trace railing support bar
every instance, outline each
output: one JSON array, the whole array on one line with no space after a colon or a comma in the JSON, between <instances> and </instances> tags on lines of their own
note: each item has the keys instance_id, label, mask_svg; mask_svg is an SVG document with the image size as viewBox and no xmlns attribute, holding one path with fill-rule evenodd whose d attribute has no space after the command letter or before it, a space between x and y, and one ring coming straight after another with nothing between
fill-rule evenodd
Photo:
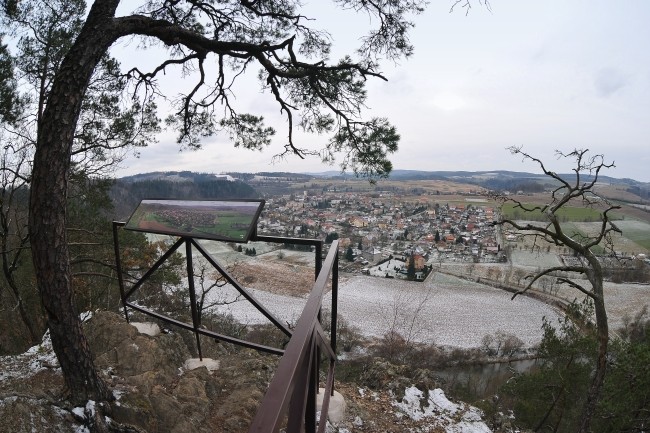
<instances>
[{"instance_id":1,"label":"railing support bar","mask_svg":"<svg viewBox=\"0 0 650 433\"><path fill-rule=\"evenodd\" d=\"M333 396L334 390L334 382L335 360L334 358L330 359L328 372L321 409L321 413L319 421L318 433L324 433L326 426L327 419L329 408L330 396Z\"/></svg>"},{"instance_id":2,"label":"railing support bar","mask_svg":"<svg viewBox=\"0 0 650 433\"><path fill-rule=\"evenodd\" d=\"M228 272L228 271L221 266L219 264L205 248L196 241L192 240L192 244L197 248L208 262L220 272L229 283L261 313L288 337L291 337L292 333L284 324L269 311L258 302L251 293L239 284Z\"/></svg>"},{"instance_id":3,"label":"railing support bar","mask_svg":"<svg viewBox=\"0 0 650 433\"><path fill-rule=\"evenodd\" d=\"M304 309L296 325L293 335L286 348L285 354L281 359L274 376L253 420L249 432L269 433L279 431L281 417L285 412L290 400L294 404L295 389L304 385L303 394L309 385L311 374L310 370L305 371L301 368L306 357L313 358L314 351L313 346L317 344L318 338L315 331L315 326L321 327L316 321L328 280L337 255L338 242L336 239L332 244L330 250L307 301ZM305 418L301 416L298 420L302 421ZM303 411L307 403L303 400L304 404ZM293 415L290 414L290 423ZM302 377L297 376L302 373Z\"/></svg>"},{"instance_id":4,"label":"railing support bar","mask_svg":"<svg viewBox=\"0 0 650 433\"><path fill-rule=\"evenodd\" d=\"M122 273L121 259L119 243L119 227L123 227L126 223L122 222L113 221L112 227L113 231L114 251L115 252L116 268L122 306L127 323L130 323L127 306L127 299L125 293L124 281Z\"/></svg>"},{"instance_id":5,"label":"railing support bar","mask_svg":"<svg viewBox=\"0 0 650 433\"><path fill-rule=\"evenodd\" d=\"M172 246L169 250L164 253L154 264L133 286L126 294L126 298L128 299L145 281L181 246L185 241L183 238L179 238Z\"/></svg>"},{"instance_id":6,"label":"railing support bar","mask_svg":"<svg viewBox=\"0 0 650 433\"><path fill-rule=\"evenodd\" d=\"M198 332L200 325L200 320L196 298L194 279L194 275L192 251L192 242L188 239L186 239L186 259L188 280L188 284L190 299L190 306L192 318L193 328L196 340L199 359L203 360L200 340L200 336Z\"/></svg>"}]
</instances>

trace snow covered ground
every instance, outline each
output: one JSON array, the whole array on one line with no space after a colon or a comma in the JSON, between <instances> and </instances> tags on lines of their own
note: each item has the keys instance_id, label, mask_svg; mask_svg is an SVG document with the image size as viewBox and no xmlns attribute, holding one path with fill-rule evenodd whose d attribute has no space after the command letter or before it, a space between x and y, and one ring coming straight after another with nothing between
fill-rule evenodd
<instances>
[{"instance_id":1,"label":"snow covered ground","mask_svg":"<svg viewBox=\"0 0 650 433\"><path fill-rule=\"evenodd\" d=\"M542 338L541 326L544 315L554 323L558 315L551 307L541 302L522 296L510 301L510 293L436 273L424 283L356 275L339 286L338 313L349 323L359 328L364 335L379 337L392 329L413 340L447 346L467 348L480 346L483 336L499 331L515 335L529 347L537 344ZM295 322L304 308L306 297L286 296L250 289L253 296L282 321ZM248 301L243 300L220 308L221 312L232 314L238 321L248 324L269 323ZM233 297L236 292L232 287L224 287L221 296ZM324 308L330 308L332 295L328 292L325 297Z\"/></svg>"},{"instance_id":2,"label":"snow covered ground","mask_svg":"<svg viewBox=\"0 0 650 433\"><path fill-rule=\"evenodd\" d=\"M461 403L454 403L449 400L441 389L430 390L426 393L413 386L405 389L404 397L400 401L396 400L393 404L399 411L400 415L407 416L416 421L430 419L436 421L429 427L433 428L444 428L445 433L490 433L491 431L482 419L484 413L477 408Z\"/></svg>"},{"instance_id":3,"label":"snow covered ground","mask_svg":"<svg viewBox=\"0 0 650 433\"><path fill-rule=\"evenodd\" d=\"M514 249L511 254L512 264L517 267L528 268L548 268L562 265L562 261L556 253L548 253L544 251L533 251L521 249Z\"/></svg>"}]
</instances>

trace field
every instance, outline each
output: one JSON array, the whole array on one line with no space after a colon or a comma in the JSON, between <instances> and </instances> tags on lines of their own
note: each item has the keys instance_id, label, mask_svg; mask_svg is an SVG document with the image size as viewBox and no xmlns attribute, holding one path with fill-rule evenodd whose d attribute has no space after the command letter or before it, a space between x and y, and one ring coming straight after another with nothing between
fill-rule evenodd
<instances>
[{"instance_id":1,"label":"field","mask_svg":"<svg viewBox=\"0 0 650 433\"><path fill-rule=\"evenodd\" d=\"M630 220L626 220L617 222L617 226L623 231L623 236L632 241L646 250L646 252L650 252L650 224L645 222Z\"/></svg>"},{"instance_id":2,"label":"field","mask_svg":"<svg viewBox=\"0 0 650 433\"><path fill-rule=\"evenodd\" d=\"M614 222L621 230L623 234L613 233L612 238L614 245L614 251L624 253L629 255L642 253L647 254L650 252L650 224L640 221L624 220ZM599 231L601 226L600 223L584 223L577 222L571 223L573 228L582 235L595 236Z\"/></svg>"},{"instance_id":3,"label":"field","mask_svg":"<svg viewBox=\"0 0 650 433\"><path fill-rule=\"evenodd\" d=\"M561 221L600 221L600 212L596 209L581 207L566 207L558 210L558 216ZM546 218L540 211L526 212L515 207L514 203L506 203L502 206L501 211L505 218L512 219L520 219L524 218L528 220L541 221L546 221ZM614 215L615 219L619 219L622 217Z\"/></svg>"},{"instance_id":4,"label":"field","mask_svg":"<svg viewBox=\"0 0 650 433\"><path fill-rule=\"evenodd\" d=\"M434 272L425 283L349 274L340 274L339 311L342 318L369 337L380 337L390 330L394 330L413 340L441 345L467 348L480 346L483 335L503 332L515 335L529 347L538 343L542 336L542 316L555 323L559 313L543 302L522 295L510 301L511 293L482 284ZM282 322L295 323L304 307L307 295L314 282L314 254L282 249L273 244L259 243L247 244L256 248L259 255L252 257L234 251L231 245L223 242L200 241L224 265L229 265L229 272ZM539 253L517 247L512 253L513 266L497 264L443 264L444 270L477 278L496 279L500 281L508 275L520 274L516 279L541 267L555 266L560 263L557 254L544 250ZM626 316L634 316L643 305L650 304L650 289L647 285L606 283L605 292L611 328L614 330L622 325ZM218 311L231 314L239 321L246 324L268 323L267 319L244 299L231 304L218 307ZM226 286L210 294L212 300L234 300L237 294L233 287ZM579 293L569 288L562 288L556 294L569 300L579 297ZM330 308L329 292L325 297L324 308Z\"/></svg>"},{"instance_id":5,"label":"field","mask_svg":"<svg viewBox=\"0 0 650 433\"><path fill-rule=\"evenodd\" d=\"M292 189L300 193L309 190L329 190L343 192L361 192L365 193L380 192L415 192L419 195L447 195L452 194L461 195L472 193L480 193L484 189L476 185L464 184L443 180L382 180L376 184L372 184L364 179L347 179L343 180L315 178L305 182L297 182L291 185ZM441 201L446 200L442 196Z\"/></svg>"},{"instance_id":6,"label":"field","mask_svg":"<svg viewBox=\"0 0 650 433\"><path fill-rule=\"evenodd\" d=\"M398 331L412 340L454 347L479 347L484 335L504 332L516 335L528 346L536 345L542 337L541 325L543 316L553 319L557 314L554 309L539 301L523 296L511 302L509 293L483 285L436 273L424 283L365 276L341 275L338 306L341 317L368 337L380 337L390 330ZM295 323L304 307L308 292L313 284L313 254L282 250L275 250L252 258L234 253L224 245L214 242L211 250L220 258L234 265L232 273L267 308L283 322ZM219 307L219 312L232 314L237 320L247 324L269 323L248 301L243 300ZM233 300L237 294L233 287L227 286L210 295L215 299ZM329 310L331 302L329 293L325 295L324 308Z\"/></svg>"},{"instance_id":7,"label":"field","mask_svg":"<svg viewBox=\"0 0 650 433\"><path fill-rule=\"evenodd\" d=\"M642 253L646 254L650 253L650 222L628 217L627 212L635 209L626 205L623 210L613 214L614 224L621 229L622 234L613 233L612 238L614 245L614 251L628 255L632 255ZM595 237L601 228L600 214L596 209L569 207L558 213L560 217L562 226L566 233L573 237ZM520 223L526 223L541 224L546 218L539 212L528 213L514 208L513 203L505 203L502 209L504 215L508 218L516 220ZM598 254L605 253L603 247L595 247L594 251ZM531 242L526 241L525 246L530 247ZM552 247L551 251L556 251ZM643 212L637 209L635 211Z\"/></svg>"}]
</instances>

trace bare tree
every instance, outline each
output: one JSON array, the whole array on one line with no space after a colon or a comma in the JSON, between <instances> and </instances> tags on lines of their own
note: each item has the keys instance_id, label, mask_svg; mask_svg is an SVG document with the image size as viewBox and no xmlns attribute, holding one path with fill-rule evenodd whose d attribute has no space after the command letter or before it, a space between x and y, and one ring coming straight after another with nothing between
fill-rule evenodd
<instances>
[{"instance_id":1,"label":"bare tree","mask_svg":"<svg viewBox=\"0 0 650 433\"><path fill-rule=\"evenodd\" d=\"M216 307L233 304L243 299L243 296L239 293L231 297L226 296L222 294L217 294L219 289L226 286L229 282L218 270L214 269L204 262L200 262L194 275L198 282L199 296L196 301L196 306L200 323L203 312L211 310ZM226 267L229 273L236 267L236 264Z\"/></svg>"},{"instance_id":2,"label":"bare tree","mask_svg":"<svg viewBox=\"0 0 650 433\"><path fill-rule=\"evenodd\" d=\"M423 317L426 312L427 305L433 293L433 286L422 286L422 290L408 290L400 291L394 295L390 302L377 304L382 317L386 320L387 329L383 337L383 343L384 355L391 361L398 361L402 362L416 349L416 343L428 331Z\"/></svg>"},{"instance_id":3,"label":"bare tree","mask_svg":"<svg viewBox=\"0 0 650 433\"><path fill-rule=\"evenodd\" d=\"M522 223L502 216L495 224L499 226L508 225L534 238L534 248L540 248L539 242L551 243L557 246L567 247L580 259L574 264L558 266L540 270L529 276L529 281L525 288L514 294L513 298L527 291L539 280L546 276L555 276L557 282L565 284L579 291L591 300L594 306L598 346L597 361L580 422L580 432L588 432L589 428L602 388L606 372L609 334L603 287L603 268L595 251L596 247L603 248L610 254L614 254L613 245L611 236L613 232L622 233L612 220L611 211L621 208L598 195L595 189L601 170L614 167L614 163L606 163L602 154L590 155L588 149L576 149L568 153L556 151L557 157L575 161L572 176L566 177L548 169L542 161L523 151L521 147L509 147L511 153L538 164L545 175L554 180L557 185L553 190L547 203L543 205L530 205L509 197L498 195L494 197L502 203L509 202L525 213L540 212L546 220L540 224ZM591 236L568 232L560 223L561 211L570 206L586 207L598 210L600 214L600 228L596 234Z\"/></svg>"},{"instance_id":4,"label":"bare tree","mask_svg":"<svg viewBox=\"0 0 650 433\"><path fill-rule=\"evenodd\" d=\"M42 339L43 324L30 309L29 303L26 299L31 291L35 292L35 288L26 275L25 269L31 270L30 262L29 241L27 230L27 218L28 182L30 163L29 148L16 148L10 144L6 144L0 154L0 257L3 277L21 320L29 332L29 344L35 344ZM0 131L0 139L3 139L4 131ZM2 289L4 285L0 285L0 296L2 296Z\"/></svg>"}]
</instances>

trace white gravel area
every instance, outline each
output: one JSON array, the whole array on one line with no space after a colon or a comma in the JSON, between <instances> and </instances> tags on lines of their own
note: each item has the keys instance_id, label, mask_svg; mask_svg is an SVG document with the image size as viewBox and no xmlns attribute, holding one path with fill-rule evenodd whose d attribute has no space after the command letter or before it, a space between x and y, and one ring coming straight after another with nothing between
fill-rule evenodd
<instances>
[{"instance_id":1,"label":"white gravel area","mask_svg":"<svg viewBox=\"0 0 650 433\"><path fill-rule=\"evenodd\" d=\"M435 275L423 283L365 276L354 276L339 286L338 308L340 316L367 336L380 337L392 329L412 340L446 346L467 348L480 347L482 336L500 331L518 336L528 348L540 342L542 335L542 317L547 316L554 324L558 315L551 307L539 301L521 295L511 302L509 294L503 291L442 275ZM295 323L304 307L307 297L295 297L272 294L259 290L250 289L251 294L283 322ZM248 302L244 300L233 304L220 307L218 311L230 313L240 322L248 324L268 323L267 319ZM325 295L324 308L331 308L331 292ZM235 290L226 286L221 292L231 297Z\"/></svg>"},{"instance_id":2,"label":"white gravel area","mask_svg":"<svg viewBox=\"0 0 650 433\"><path fill-rule=\"evenodd\" d=\"M276 317L280 322L293 324L298 320L306 302L306 297L297 297L271 293L260 290L248 288L247 290L259 303ZM245 299L242 296L239 301L227 305L223 305L216 307L216 311L225 314L231 314L238 322L248 325L270 323L268 319L261 313L250 303ZM221 288L218 293L212 294L231 301L236 297L238 292L232 286L228 285Z\"/></svg>"},{"instance_id":3,"label":"white gravel area","mask_svg":"<svg viewBox=\"0 0 650 433\"><path fill-rule=\"evenodd\" d=\"M555 252L551 253L547 253L543 251L533 251L521 249L513 249L511 255L512 265L521 267L548 268L563 265L559 257Z\"/></svg>"},{"instance_id":4,"label":"white gravel area","mask_svg":"<svg viewBox=\"0 0 650 433\"><path fill-rule=\"evenodd\" d=\"M342 286L339 295L339 312L347 321L361 329L364 334L378 337L393 329L414 340L440 345L467 348L480 346L483 336L500 331L517 336L529 347L541 342L542 317L546 316L555 322L558 315L550 306L527 297L518 297L511 302L510 293L446 276L436 275L422 283L367 277L355 277Z\"/></svg>"},{"instance_id":5,"label":"white gravel area","mask_svg":"<svg viewBox=\"0 0 650 433\"><path fill-rule=\"evenodd\" d=\"M624 325L625 317L632 318L645 306L650 307L650 285L646 284L641 284L627 283L617 284L609 282L605 282L604 287L604 293L609 329L615 332ZM576 290L566 286L562 286L557 294L567 299L574 299L581 300L586 297ZM588 281L584 280L578 281L586 287L590 287Z\"/></svg>"}]
</instances>

